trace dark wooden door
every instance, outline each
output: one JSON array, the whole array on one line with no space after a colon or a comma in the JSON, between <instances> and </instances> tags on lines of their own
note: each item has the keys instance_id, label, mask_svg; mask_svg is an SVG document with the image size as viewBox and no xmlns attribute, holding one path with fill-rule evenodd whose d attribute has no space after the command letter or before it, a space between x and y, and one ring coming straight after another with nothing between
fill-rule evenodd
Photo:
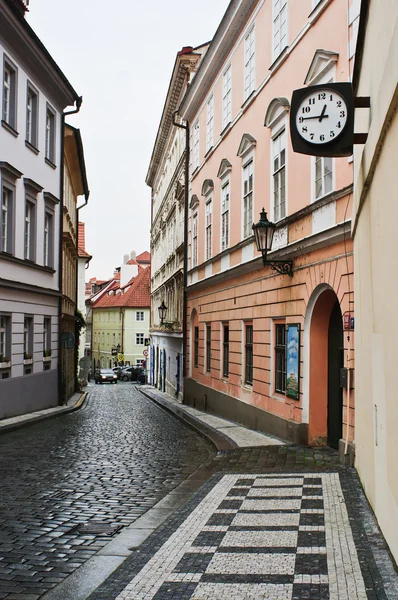
<instances>
[{"instance_id":1,"label":"dark wooden door","mask_svg":"<svg viewBox=\"0 0 398 600\"><path fill-rule=\"evenodd\" d=\"M334 448L338 448L338 443L342 436L342 418L343 398L342 389L340 386L340 370L344 365L343 330L342 317L339 302L335 302L330 318L328 336L328 444Z\"/></svg>"}]
</instances>

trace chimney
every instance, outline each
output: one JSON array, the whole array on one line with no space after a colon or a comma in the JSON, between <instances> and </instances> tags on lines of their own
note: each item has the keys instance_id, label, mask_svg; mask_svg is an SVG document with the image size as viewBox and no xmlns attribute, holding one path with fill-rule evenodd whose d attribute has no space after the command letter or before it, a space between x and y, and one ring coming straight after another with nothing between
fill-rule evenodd
<instances>
[{"instance_id":1,"label":"chimney","mask_svg":"<svg viewBox=\"0 0 398 600\"><path fill-rule=\"evenodd\" d=\"M126 253L123 257L123 264L127 264L127 263L129 260L129 255L127 254Z\"/></svg>"},{"instance_id":2,"label":"chimney","mask_svg":"<svg viewBox=\"0 0 398 600\"><path fill-rule=\"evenodd\" d=\"M133 249L133 251L131 251L130 255L130 259L132 260L136 260L136 253Z\"/></svg>"}]
</instances>

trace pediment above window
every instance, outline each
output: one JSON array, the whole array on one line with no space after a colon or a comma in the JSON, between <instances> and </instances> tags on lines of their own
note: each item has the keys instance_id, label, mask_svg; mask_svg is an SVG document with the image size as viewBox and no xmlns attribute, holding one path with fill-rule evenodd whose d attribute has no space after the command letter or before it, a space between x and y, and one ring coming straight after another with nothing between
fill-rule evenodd
<instances>
[{"instance_id":1,"label":"pediment above window","mask_svg":"<svg viewBox=\"0 0 398 600\"><path fill-rule=\"evenodd\" d=\"M195 193L194 195L192 195L189 207L192 209L196 208L199 204L199 199Z\"/></svg>"},{"instance_id":2,"label":"pediment above window","mask_svg":"<svg viewBox=\"0 0 398 600\"><path fill-rule=\"evenodd\" d=\"M287 114L290 108L290 104L288 99L284 97L275 97L270 103L267 110L265 117L264 126L271 128L279 121L279 119Z\"/></svg>"},{"instance_id":3,"label":"pediment above window","mask_svg":"<svg viewBox=\"0 0 398 600\"><path fill-rule=\"evenodd\" d=\"M241 158L249 151L253 149L256 145L256 141L254 137L247 133L245 133L242 137L237 153L237 156Z\"/></svg>"},{"instance_id":4,"label":"pediment above window","mask_svg":"<svg viewBox=\"0 0 398 600\"><path fill-rule=\"evenodd\" d=\"M214 188L214 184L212 179L206 179L203 183L201 192L202 196L206 196L212 192Z\"/></svg>"},{"instance_id":5,"label":"pediment above window","mask_svg":"<svg viewBox=\"0 0 398 600\"><path fill-rule=\"evenodd\" d=\"M317 49L315 53L305 79L304 82L305 85L316 85L321 78L330 70L334 68L339 56L339 54L335 52L321 49Z\"/></svg>"},{"instance_id":6,"label":"pediment above window","mask_svg":"<svg viewBox=\"0 0 398 600\"><path fill-rule=\"evenodd\" d=\"M218 178L222 179L225 175L231 171L232 167L231 163L225 158L221 161L217 175Z\"/></svg>"}]
</instances>

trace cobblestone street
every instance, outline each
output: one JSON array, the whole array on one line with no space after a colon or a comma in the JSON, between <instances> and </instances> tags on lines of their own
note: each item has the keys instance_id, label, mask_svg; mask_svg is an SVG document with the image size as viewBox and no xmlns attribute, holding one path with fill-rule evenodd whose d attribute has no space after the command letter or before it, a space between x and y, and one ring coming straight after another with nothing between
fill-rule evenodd
<instances>
[{"instance_id":1,"label":"cobblestone street","mask_svg":"<svg viewBox=\"0 0 398 600\"><path fill-rule=\"evenodd\" d=\"M65 578L110 541L110 535L133 522L190 475L214 451L202 439L137 392L133 385L93 386L88 404L78 412L0 435L0 598L35 600Z\"/></svg>"},{"instance_id":2,"label":"cobblestone street","mask_svg":"<svg viewBox=\"0 0 398 600\"><path fill-rule=\"evenodd\" d=\"M0 598L15 600L207 600L398 600L398 578L385 544L360 487L355 470L339 465L336 451L275 444L256 447L236 447L216 453L205 440L143 395L147 394L172 410L171 403L155 390L124 384L116 386L92 386L88 402L80 411L0 435L1 500L0 559ZM177 492L186 486L185 495ZM145 535L137 542L137 533Z\"/></svg>"}]
</instances>

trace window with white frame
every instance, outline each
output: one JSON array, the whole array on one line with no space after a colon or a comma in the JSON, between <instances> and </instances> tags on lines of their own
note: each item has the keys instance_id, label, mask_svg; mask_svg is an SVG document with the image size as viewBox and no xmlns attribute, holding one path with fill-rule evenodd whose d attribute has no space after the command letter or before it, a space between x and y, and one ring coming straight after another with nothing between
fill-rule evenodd
<instances>
[{"instance_id":1,"label":"window with white frame","mask_svg":"<svg viewBox=\"0 0 398 600\"><path fill-rule=\"evenodd\" d=\"M196 267L198 264L198 217L197 213L195 213L192 218L192 267Z\"/></svg>"},{"instance_id":2,"label":"window with white frame","mask_svg":"<svg viewBox=\"0 0 398 600\"><path fill-rule=\"evenodd\" d=\"M33 317L25 317L24 320L24 359L26 360L34 358L33 357Z\"/></svg>"},{"instance_id":3,"label":"window with white frame","mask_svg":"<svg viewBox=\"0 0 398 600\"><path fill-rule=\"evenodd\" d=\"M25 218L24 241L24 256L26 260L35 261L35 246L36 238L35 215L35 204L26 198L25 207Z\"/></svg>"},{"instance_id":4,"label":"window with white frame","mask_svg":"<svg viewBox=\"0 0 398 600\"><path fill-rule=\"evenodd\" d=\"M210 259L212 255L212 199L208 200L205 206L205 245L206 243L205 252L205 260Z\"/></svg>"},{"instance_id":5,"label":"window with white frame","mask_svg":"<svg viewBox=\"0 0 398 600\"><path fill-rule=\"evenodd\" d=\"M13 237L13 222L14 200L14 190L4 185L3 182L2 191L1 218L1 251L3 252L12 253Z\"/></svg>"},{"instance_id":6,"label":"window with white frame","mask_svg":"<svg viewBox=\"0 0 398 600\"><path fill-rule=\"evenodd\" d=\"M9 362L10 358L11 342L11 317L4 315L0 315L0 363L5 362Z\"/></svg>"},{"instance_id":7,"label":"window with white frame","mask_svg":"<svg viewBox=\"0 0 398 600\"><path fill-rule=\"evenodd\" d=\"M333 158L329 157L314 157L315 163L315 171L314 175L315 179L315 200L327 194L333 190Z\"/></svg>"},{"instance_id":8,"label":"window with white frame","mask_svg":"<svg viewBox=\"0 0 398 600\"><path fill-rule=\"evenodd\" d=\"M136 333L136 345L144 345L144 333Z\"/></svg>"},{"instance_id":9,"label":"window with white frame","mask_svg":"<svg viewBox=\"0 0 398 600\"><path fill-rule=\"evenodd\" d=\"M27 91L26 114L26 141L37 149L38 143L38 95L37 93L30 84L28 84Z\"/></svg>"},{"instance_id":10,"label":"window with white frame","mask_svg":"<svg viewBox=\"0 0 398 600\"><path fill-rule=\"evenodd\" d=\"M287 45L287 0L273 0L273 56L274 60L278 57Z\"/></svg>"},{"instance_id":11,"label":"window with white frame","mask_svg":"<svg viewBox=\"0 0 398 600\"><path fill-rule=\"evenodd\" d=\"M273 162L273 172L272 176L273 194L274 222L286 217L286 133L284 129L272 140Z\"/></svg>"},{"instance_id":12,"label":"window with white frame","mask_svg":"<svg viewBox=\"0 0 398 600\"><path fill-rule=\"evenodd\" d=\"M136 321L144 321L144 312L142 311L136 311Z\"/></svg>"},{"instance_id":13,"label":"window with white frame","mask_svg":"<svg viewBox=\"0 0 398 600\"><path fill-rule=\"evenodd\" d=\"M136 359L136 366L139 367L143 367L143 363L145 362L145 359Z\"/></svg>"},{"instance_id":14,"label":"window with white frame","mask_svg":"<svg viewBox=\"0 0 398 600\"><path fill-rule=\"evenodd\" d=\"M15 130L17 125L17 70L8 59L4 58L3 93L3 105L2 118L4 122Z\"/></svg>"},{"instance_id":15,"label":"window with white frame","mask_svg":"<svg viewBox=\"0 0 398 600\"><path fill-rule=\"evenodd\" d=\"M199 161L200 139L200 128L199 121L197 121L194 126L193 137L193 169L196 169L199 165Z\"/></svg>"},{"instance_id":16,"label":"window with white frame","mask_svg":"<svg viewBox=\"0 0 398 600\"><path fill-rule=\"evenodd\" d=\"M229 215L230 193L230 186L229 181L222 187L221 194L221 250L224 250L229 247Z\"/></svg>"},{"instance_id":17,"label":"window with white frame","mask_svg":"<svg viewBox=\"0 0 398 600\"><path fill-rule=\"evenodd\" d=\"M224 73L223 76L223 85L222 108L222 124L223 130L232 120L232 66L230 65Z\"/></svg>"},{"instance_id":18,"label":"window with white frame","mask_svg":"<svg viewBox=\"0 0 398 600\"><path fill-rule=\"evenodd\" d=\"M253 160L250 160L243 168L243 238L246 238L252 235L253 213Z\"/></svg>"},{"instance_id":19,"label":"window with white frame","mask_svg":"<svg viewBox=\"0 0 398 600\"><path fill-rule=\"evenodd\" d=\"M44 219L44 266L53 267L53 214L46 209Z\"/></svg>"},{"instance_id":20,"label":"window with white frame","mask_svg":"<svg viewBox=\"0 0 398 600\"><path fill-rule=\"evenodd\" d=\"M45 158L49 161L54 164L55 162L55 132L56 118L55 113L47 104L46 117L46 125L45 148Z\"/></svg>"},{"instance_id":21,"label":"window with white frame","mask_svg":"<svg viewBox=\"0 0 398 600\"><path fill-rule=\"evenodd\" d=\"M213 145L214 129L214 99L213 95L207 100L207 110L206 133L206 152L210 150Z\"/></svg>"},{"instance_id":22,"label":"window with white frame","mask_svg":"<svg viewBox=\"0 0 398 600\"><path fill-rule=\"evenodd\" d=\"M250 31L245 38L244 45L244 99L246 100L249 96L255 89L255 31L254 26Z\"/></svg>"}]
</instances>

